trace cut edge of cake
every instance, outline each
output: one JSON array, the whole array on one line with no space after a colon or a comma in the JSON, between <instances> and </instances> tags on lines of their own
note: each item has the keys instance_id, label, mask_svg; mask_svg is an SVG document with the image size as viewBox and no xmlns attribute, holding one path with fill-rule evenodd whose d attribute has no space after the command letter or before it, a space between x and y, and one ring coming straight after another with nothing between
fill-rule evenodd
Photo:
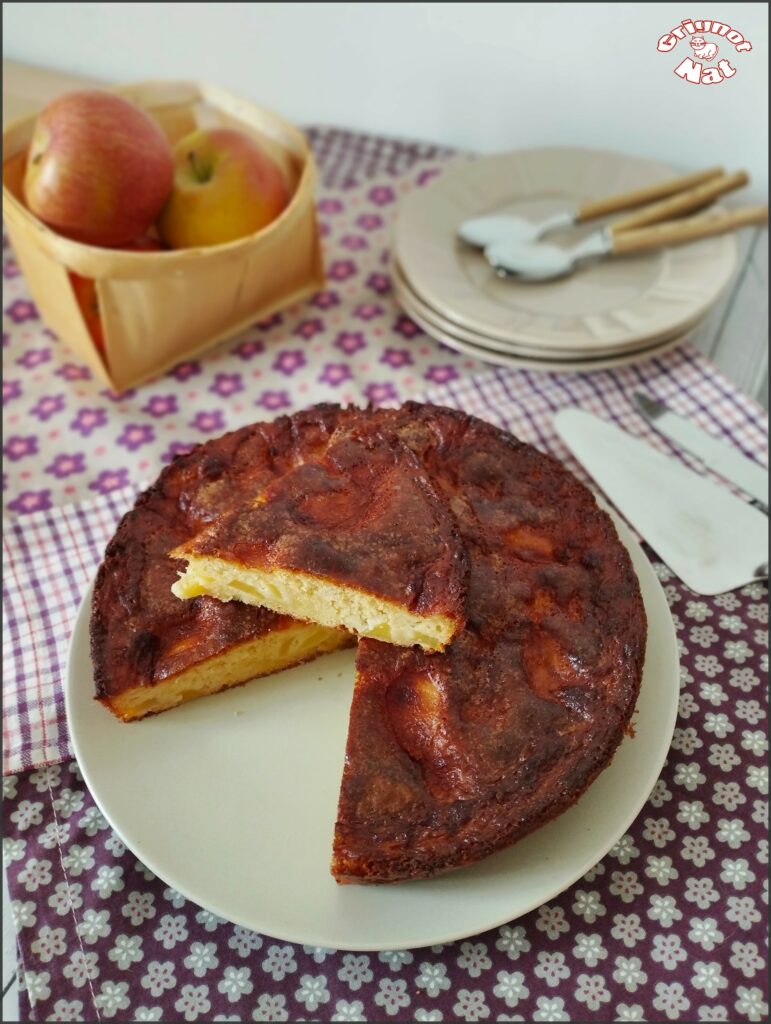
<instances>
[{"instance_id":1,"label":"cut edge of cake","mask_svg":"<svg viewBox=\"0 0 771 1024\"><path fill-rule=\"evenodd\" d=\"M183 546L170 554L188 562L187 569L172 586L172 593L183 600L206 595L225 601L237 600L331 628L343 628L358 635L406 647L417 645L428 651L443 651L463 624L449 615L416 613L397 603L350 585L335 583L312 574L295 570L247 566L227 559L194 555Z\"/></svg>"},{"instance_id":2,"label":"cut edge of cake","mask_svg":"<svg viewBox=\"0 0 771 1024\"><path fill-rule=\"evenodd\" d=\"M139 685L113 695L103 690L97 693L97 700L125 722L134 721L169 709L192 700L243 684L251 680L290 668L350 645L353 638L343 630L327 628L318 624L299 621L289 621L267 633L232 646L225 651L201 661L186 670L150 685Z\"/></svg>"}]
</instances>

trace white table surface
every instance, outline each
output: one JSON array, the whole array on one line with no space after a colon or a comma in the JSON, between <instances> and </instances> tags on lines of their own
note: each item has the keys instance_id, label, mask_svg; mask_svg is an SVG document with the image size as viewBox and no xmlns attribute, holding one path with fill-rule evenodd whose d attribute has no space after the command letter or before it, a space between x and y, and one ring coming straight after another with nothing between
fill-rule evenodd
<instances>
[{"instance_id":1,"label":"white table surface","mask_svg":"<svg viewBox=\"0 0 771 1024\"><path fill-rule=\"evenodd\" d=\"M716 363L728 377L768 409L768 229L754 228L739 233L739 263L733 283L707 319L691 337L692 341ZM3 122L35 108L60 91L81 84L83 80L42 69L31 68L12 61L3 61ZM19 1021L15 935L8 910L9 902L4 874L3 879L3 1021Z\"/></svg>"}]
</instances>

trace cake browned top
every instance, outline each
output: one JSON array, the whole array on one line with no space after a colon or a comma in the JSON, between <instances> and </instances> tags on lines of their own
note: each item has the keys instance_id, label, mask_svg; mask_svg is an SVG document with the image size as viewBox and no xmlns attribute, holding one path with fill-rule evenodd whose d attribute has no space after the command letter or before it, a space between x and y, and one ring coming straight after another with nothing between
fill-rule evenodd
<instances>
[{"instance_id":1,"label":"cake browned top","mask_svg":"<svg viewBox=\"0 0 771 1024\"><path fill-rule=\"evenodd\" d=\"M321 456L301 463L267 485L253 501L217 522L174 552L180 556L212 557L249 568L301 572L381 598L423 616L441 615L461 626L465 620L466 552L443 494L438 493L418 456L391 430L388 416L364 414L357 421L340 426Z\"/></svg>"},{"instance_id":2,"label":"cake browned top","mask_svg":"<svg viewBox=\"0 0 771 1024\"><path fill-rule=\"evenodd\" d=\"M412 448L450 504L470 558L466 627L442 655L400 649L372 640L361 641L335 841L334 872L339 879L385 881L420 877L471 862L516 840L570 806L609 761L630 721L640 686L646 634L645 614L634 569L611 521L584 486L558 462L489 425L459 412L410 404L390 415L393 429Z\"/></svg>"},{"instance_id":3,"label":"cake browned top","mask_svg":"<svg viewBox=\"0 0 771 1024\"><path fill-rule=\"evenodd\" d=\"M469 863L520 838L569 807L609 761L631 719L642 676L647 624L635 572L611 521L584 486L558 462L488 424L453 410L411 403L396 410L343 410L325 406L226 435L175 461L123 520L107 551L93 594L92 643L98 691L102 696L137 684L152 685L227 647L287 620L253 606L201 597L183 602L169 592L183 564L166 554L272 486L295 467L323 458L338 427L372 424L385 444L408 448L421 476L444 502L468 558L465 626L444 653L429 653L368 640L360 642L334 848L333 872L340 880L385 881L423 877ZM285 491L286 516L297 516L299 491ZM323 471L331 478L346 467L328 462Z\"/></svg>"},{"instance_id":4,"label":"cake browned top","mask_svg":"<svg viewBox=\"0 0 771 1024\"><path fill-rule=\"evenodd\" d=\"M206 596L183 602L172 595L171 588L185 564L168 556L170 551L199 533L213 520L248 501L300 461L324 451L337 426L361 414L357 411L324 404L268 423L250 425L196 447L191 453L176 458L162 473L155 484L139 496L134 508L124 516L107 548L96 581L92 602L91 646L98 697L114 695L138 685L154 685L209 657L213 657L235 644L273 630L288 619L265 609L234 603L224 604Z\"/></svg>"}]
</instances>

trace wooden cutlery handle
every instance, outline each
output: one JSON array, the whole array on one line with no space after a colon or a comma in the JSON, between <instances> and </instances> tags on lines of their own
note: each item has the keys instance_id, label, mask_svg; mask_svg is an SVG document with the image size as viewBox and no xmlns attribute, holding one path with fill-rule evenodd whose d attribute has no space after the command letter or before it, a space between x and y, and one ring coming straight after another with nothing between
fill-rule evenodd
<instances>
[{"instance_id":1,"label":"wooden cutlery handle","mask_svg":"<svg viewBox=\"0 0 771 1024\"><path fill-rule=\"evenodd\" d=\"M579 207L576 218L578 222L588 221L605 215L651 202L695 186L724 174L722 166L713 168L657 183L653 185L589 202Z\"/></svg>"},{"instance_id":2,"label":"wooden cutlery handle","mask_svg":"<svg viewBox=\"0 0 771 1024\"><path fill-rule=\"evenodd\" d=\"M741 171L728 175L722 175L694 188L688 189L614 221L611 227L612 234L630 229L671 219L681 214L700 209L716 197L744 186L748 183L749 177L746 172Z\"/></svg>"},{"instance_id":3,"label":"wooden cutlery handle","mask_svg":"<svg viewBox=\"0 0 771 1024\"><path fill-rule=\"evenodd\" d=\"M722 234L745 226L766 224L768 220L768 206L759 206L732 211L724 214L698 217L672 222L667 222L614 235L612 241L612 250L614 254L631 253L671 245L681 244L707 237Z\"/></svg>"}]
</instances>

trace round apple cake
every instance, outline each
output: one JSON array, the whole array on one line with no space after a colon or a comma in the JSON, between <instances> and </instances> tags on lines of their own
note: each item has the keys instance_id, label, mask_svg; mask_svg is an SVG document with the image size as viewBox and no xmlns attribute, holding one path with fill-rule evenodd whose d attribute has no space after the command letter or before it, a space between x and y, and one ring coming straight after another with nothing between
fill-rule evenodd
<instances>
[{"instance_id":1,"label":"round apple cake","mask_svg":"<svg viewBox=\"0 0 771 1024\"><path fill-rule=\"evenodd\" d=\"M392 882L418 878L470 864L514 842L570 807L610 761L630 722L641 683L646 637L646 619L636 574L611 520L581 483L557 461L488 423L452 409L409 402L397 410L318 407L230 433L176 459L122 520L109 546L95 583L90 638L98 699L118 716L130 721L356 642L350 631L202 592L182 600L171 592L186 563L180 557L204 533L213 551L265 494L299 501L293 476L301 466L320 466L344 433L374 431L389 444L390 500L399 495L399 473L406 494L418 474L431 484L424 495L439 523L448 520L463 552L462 618L445 650L401 645L363 635L358 641L355 680L331 869L338 882ZM398 533L372 531L345 564L344 584L373 591L372 565L388 564L389 587L403 564L405 581L414 589L420 516L417 492L408 492ZM340 517L340 504L313 500L314 525L322 532ZM457 560L446 584L459 600ZM415 550L410 545L409 515L416 519ZM300 482L317 480L316 470L298 476ZM430 593L441 596L436 576Z\"/></svg>"}]
</instances>

